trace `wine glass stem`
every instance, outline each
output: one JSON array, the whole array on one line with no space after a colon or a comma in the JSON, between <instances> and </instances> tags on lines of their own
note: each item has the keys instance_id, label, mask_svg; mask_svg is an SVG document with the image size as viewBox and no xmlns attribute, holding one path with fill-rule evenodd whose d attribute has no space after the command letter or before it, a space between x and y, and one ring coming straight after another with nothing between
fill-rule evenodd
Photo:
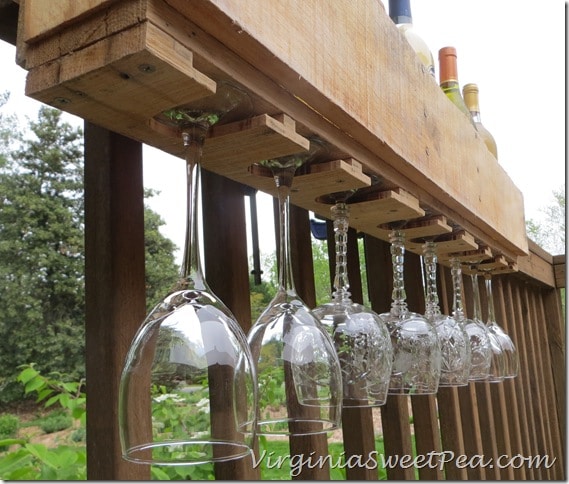
<instances>
[{"instance_id":1,"label":"wine glass stem","mask_svg":"<svg viewBox=\"0 0 569 484\"><path fill-rule=\"evenodd\" d=\"M343 202L339 202L331 208L334 225L335 241L336 259L334 285L334 289L333 297L335 301L341 303L350 299L349 284L347 269L347 247L349 220L349 210L347 205Z\"/></svg>"},{"instance_id":2,"label":"wine glass stem","mask_svg":"<svg viewBox=\"0 0 569 484\"><path fill-rule=\"evenodd\" d=\"M290 223L289 219L290 197L290 190L296 167L288 167L272 170L277 188L279 207L279 290L286 292L294 292L294 284L292 276L292 272L290 252Z\"/></svg>"},{"instance_id":3,"label":"wine glass stem","mask_svg":"<svg viewBox=\"0 0 569 484\"><path fill-rule=\"evenodd\" d=\"M478 275L472 272L471 277L473 289L473 319L475 320L482 321L481 306L480 295L478 281Z\"/></svg>"},{"instance_id":4,"label":"wine glass stem","mask_svg":"<svg viewBox=\"0 0 569 484\"><path fill-rule=\"evenodd\" d=\"M426 317L428 318L440 313L438 293L437 292L436 276L437 270L437 259L436 257L435 242L429 241L424 244L424 250L423 257L425 265L426 275L426 286L425 290L426 298Z\"/></svg>"},{"instance_id":5,"label":"wine glass stem","mask_svg":"<svg viewBox=\"0 0 569 484\"><path fill-rule=\"evenodd\" d=\"M456 258L451 259L451 271L453 286L453 314L456 320L460 320L464 319L464 312L462 298L462 275L460 261Z\"/></svg>"},{"instance_id":6,"label":"wine glass stem","mask_svg":"<svg viewBox=\"0 0 569 484\"><path fill-rule=\"evenodd\" d=\"M488 272L485 276L485 284L487 293L487 297L488 303L487 301L488 311L488 322L490 323L496 321L495 316L495 311L493 299L492 288L492 280L491 276Z\"/></svg>"},{"instance_id":7,"label":"wine glass stem","mask_svg":"<svg viewBox=\"0 0 569 484\"><path fill-rule=\"evenodd\" d=\"M395 231L390 234L393 274L392 308L397 312L405 311L407 307L406 301L406 294L404 286L404 255L405 251L404 242L404 234L400 231Z\"/></svg>"},{"instance_id":8,"label":"wine glass stem","mask_svg":"<svg viewBox=\"0 0 569 484\"><path fill-rule=\"evenodd\" d=\"M205 136L207 132L207 128L200 125L192 125L187 127L182 134L185 150L186 169L187 181L187 221L185 239L185 244L181 277L186 280L190 278L193 282L193 287L198 288L204 286L204 282L201 267L198 239L198 221L197 213L198 191L200 176L200 164Z\"/></svg>"}]
</instances>

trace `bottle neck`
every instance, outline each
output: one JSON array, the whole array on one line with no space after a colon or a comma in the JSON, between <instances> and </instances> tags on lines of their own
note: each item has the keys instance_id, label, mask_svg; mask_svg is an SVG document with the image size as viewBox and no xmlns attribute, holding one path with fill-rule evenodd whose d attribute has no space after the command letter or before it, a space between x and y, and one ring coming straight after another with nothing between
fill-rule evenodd
<instances>
[{"instance_id":1,"label":"bottle neck","mask_svg":"<svg viewBox=\"0 0 569 484\"><path fill-rule=\"evenodd\" d=\"M398 25L403 24L411 24L413 23L410 4L410 0L389 0L389 14L394 23Z\"/></svg>"},{"instance_id":2,"label":"bottle neck","mask_svg":"<svg viewBox=\"0 0 569 484\"><path fill-rule=\"evenodd\" d=\"M464 101L473 118L474 122L480 122L480 110L479 103L478 88L476 84L471 83L464 86L462 92Z\"/></svg>"},{"instance_id":3,"label":"bottle neck","mask_svg":"<svg viewBox=\"0 0 569 484\"><path fill-rule=\"evenodd\" d=\"M450 83L458 85L457 60L456 50L451 47L445 47L439 50L439 82L441 87L445 84Z\"/></svg>"}]
</instances>

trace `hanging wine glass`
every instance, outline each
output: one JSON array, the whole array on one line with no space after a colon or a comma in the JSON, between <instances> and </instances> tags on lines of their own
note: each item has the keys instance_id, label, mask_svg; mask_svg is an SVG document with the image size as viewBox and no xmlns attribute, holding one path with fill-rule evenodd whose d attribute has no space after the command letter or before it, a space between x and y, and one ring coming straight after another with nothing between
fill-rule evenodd
<instances>
[{"instance_id":1,"label":"hanging wine glass","mask_svg":"<svg viewBox=\"0 0 569 484\"><path fill-rule=\"evenodd\" d=\"M485 285L487 293L488 315L487 322L487 327L490 333L494 335L499 342L501 346L504 357L504 365L502 374L504 378L513 378L517 376L519 367L519 360L517 351L513 342L509 335L498 325L496 321L492 289L492 277L490 272L484 272L485 281Z\"/></svg>"},{"instance_id":2,"label":"hanging wine glass","mask_svg":"<svg viewBox=\"0 0 569 484\"><path fill-rule=\"evenodd\" d=\"M187 167L187 223L185 249L180 278L174 288L149 314L134 338L128 351L120 382L119 403L119 425L123 458L138 463L169 465L186 465L225 461L240 458L250 454L253 445L256 411L256 381L252 357L244 333L231 313L209 288L202 273L198 246L197 197L202 149L208 130L220 117L243 101L245 94L229 85L221 84L214 95L186 107L172 110L160 117L161 121L180 131L184 148Z\"/></svg>"},{"instance_id":3,"label":"hanging wine glass","mask_svg":"<svg viewBox=\"0 0 569 484\"><path fill-rule=\"evenodd\" d=\"M279 210L279 279L277 293L250 330L248 338L256 367L258 379L259 410L257 433L261 435L303 435L323 433L339 428L341 420L342 384L340 365L332 340L323 325L313 314L296 293L293 282L290 255L289 226L289 196L295 170L313 154L308 152L262 162L272 171L278 192Z\"/></svg>"},{"instance_id":4,"label":"hanging wine glass","mask_svg":"<svg viewBox=\"0 0 569 484\"><path fill-rule=\"evenodd\" d=\"M471 358L469 338L461 322L450 316L442 314L439 305L439 300L437 290L437 267L436 244L430 239L423 244L423 258L425 270L425 282L426 306L425 317L435 328L438 337L441 350L441 371L439 383L439 387L462 386L467 385L470 373Z\"/></svg>"},{"instance_id":5,"label":"hanging wine glass","mask_svg":"<svg viewBox=\"0 0 569 484\"><path fill-rule=\"evenodd\" d=\"M390 233L391 250L393 269L393 282L392 303L390 312L380 314L380 318L384 321L391 335L394 357L388 394L432 394L437 393L441 370L441 349L435 328L421 315L408 310L404 285L404 233L399 230L395 230Z\"/></svg>"},{"instance_id":6,"label":"hanging wine glass","mask_svg":"<svg viewBox=\"0 0 569 484\"><path fill-rule=\"evenodd\" d=\"M313 311L316 317L320 319L332 337L342 370L343 394L343 407L363 407L383 405L386 401L391 371L393 352L389 333L385 325L376 313L360 304L355 303L351 300L347 270L347 248L349 221L349 207L343 200L331 207L335 235L336 263L332 301L318 307Z\"/></svg>"},{"instance_id":7,"label":"hanging wine glass","mask_svg":"<svg viewBox=\"0 0 569 484\"><path fill-rule=\"evenodd\" d=\"M457 322L462 324L468 336L470 345L471 362L469 376L470 381L484 380L488 378L492 355L492 351L487 329L485 324L478 320L467 318L463 308L462 297L463 297L461 264L459 258L451 258L451 270L453 285L453 316Z\"/></svg>"},{"instance_id":8,"label":"hanging wine glass","mask_svg":"<svg viewBox=\"0 0 569 484\"><path fill-rule=\"evenodd\" d=\"M494 333L490 331L487 325L485 325L491 348L491 359L488 374L486 381L493 383L498 383L503 381L505 364L505 356L500 342ZM476 271L473 271L471 275L473 294L473 320L481 324L484 324L482 318L480 296L478 281L478 275Z\"/></svg>"}]
</instances>

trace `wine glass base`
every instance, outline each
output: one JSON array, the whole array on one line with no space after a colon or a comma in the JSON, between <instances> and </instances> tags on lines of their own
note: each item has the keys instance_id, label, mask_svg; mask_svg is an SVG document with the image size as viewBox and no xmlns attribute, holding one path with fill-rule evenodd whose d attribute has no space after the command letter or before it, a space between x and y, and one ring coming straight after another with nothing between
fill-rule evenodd
<instances>
[{"instance_id":1,"label":"wine glass base","mask_svg":"<svg viewBox=\"0 0 569 484\"><path fill-rule=\"evenodd\" d=\"M242 442L227 440L175 440L169 441L143 444L127 449L123 454L124 459L133 463L170 466L193 465L228 461L245 457L252 453L252 449Z\"/></svg>"},{"instance_id":2,"label":"wine glass base","mask_svg":"<svg viewBox=\"0 0 569 484\"><path fill-rule=\"evenodd\" d=\"M286 418L278 419L259 420L256 432L256 435L270 436L311 435L322 434L339 429L337 422L325 419L298 419Z\"/></svg>"}]
</instances>

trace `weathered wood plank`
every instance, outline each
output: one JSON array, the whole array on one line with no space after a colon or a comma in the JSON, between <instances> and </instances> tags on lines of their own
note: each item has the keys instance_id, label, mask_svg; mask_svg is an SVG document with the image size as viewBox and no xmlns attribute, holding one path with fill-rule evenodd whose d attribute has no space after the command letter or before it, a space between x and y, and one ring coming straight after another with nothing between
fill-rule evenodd
<instances>
[{"instance_id":1,"label":"weathered wood plank","mask_svg":"<svg viewBox=\"0 0 569 484\"><path fill-rule=\"evenodd\" d=\"M141 0L132 7L148 21L159 27L178 44L196 52L201 66L211 72L224 72L261 96L271 89L274 94L264 100L276 106L286 101L287 111L311 131L321 135L346 153L360 160L369 171L385 177L441 212L489 245L495 245L513 257L527 253L522 195L487 151L467 119L456 110L421 66L412 50L399 34L379 3L371 0L352 3L289 0L265 5L261 10L255 1L205 0L190 3L178 0ZM57 86L75 81L51 76L44 65L30 71L30 83L40 87L29 90L37 97L51 89L51 100ZM95 64L79 63L84 76L101 68ZM172 62L165 72L175 75L184 67ZM133 125L131 136L137 133L147 136L149 132ZM107 114L107 122L125 125ZM410 142L406 134L410 128L416 134ZM141 93L140 100L151 98L151 92ZM67 57L76 57L82 46L77 44L77 50ZM171 50L161 58L167 60L174 54ZM238 63L242 71L234 74ZM84 47L92 50L97 43ZM166 23L165 12L171 12ZM393 48L400 54L393 57ZM118 8L111 2L109 9Z\"/></svg>"}]
</instances>

